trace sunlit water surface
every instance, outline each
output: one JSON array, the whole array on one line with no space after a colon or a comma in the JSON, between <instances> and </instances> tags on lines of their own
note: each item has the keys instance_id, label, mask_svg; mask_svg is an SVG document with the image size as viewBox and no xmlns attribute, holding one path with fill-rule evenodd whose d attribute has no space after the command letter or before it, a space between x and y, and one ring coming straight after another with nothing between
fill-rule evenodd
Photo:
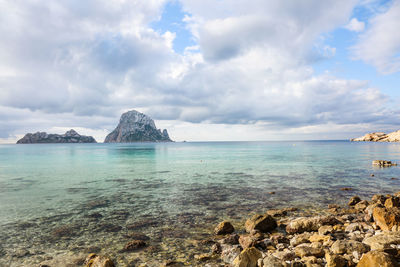
<instances>
[{"instance_id":1,"label":"sunlit water surface","mask_svg":"<svg viewBox=\"0 0 400 267\"><path fill-rule=\"evenodd\" d=\"M343 204L349 196L357 194L365 198L377 193L392 193L400 188L400 167L379 169L372 167L371 160L380 159L400 162L400 143L353 143L345 141L311 141L307 142L225 142L114 144L72 144L0 145L0 266L33 266L42 262L77 258L75 264L79 264L79 259L91 251L109 255L121 266L134 266L145 261L156 266L168 257L191 263L193 255L209 248L200 246L198 241L208 238L214 225L223 219L230 219L238 226L252 212L261 212L271 208L294 206L303 209L320 209L331 203ZM134 237L137 233L148 235L149 248L129 253L121 251L125 244ZM352 187L354 191L341 191L342 187Z\"/></svg>"}]
</instances>

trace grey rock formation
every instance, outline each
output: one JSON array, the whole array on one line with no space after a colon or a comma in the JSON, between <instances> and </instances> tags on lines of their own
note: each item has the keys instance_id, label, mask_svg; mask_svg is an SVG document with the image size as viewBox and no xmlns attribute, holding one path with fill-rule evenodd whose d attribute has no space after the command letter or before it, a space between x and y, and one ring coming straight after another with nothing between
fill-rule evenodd
<instances>
[{"instance_id":1,"label":"grey rock formation","mask_svg":"<svg viewBox=\"0 0 400 267\"><path fill-rule=\"evenodd\" d=\"M63 135L55 134L48 134L45 132L29 133L24 136L24 137L17 141L17 144L23 144L46 143L97 143L95 139L91 136L87 136L79 135L75 130L71 129L64 134Z\"/></svg>"},{"instance_id":2,"label":"grey rock formation","mask_svg":"<svg viewBox=\"0 0 400 267\"><path fill-rule=\"evenodd\" d=\"M121 117L119 123L115 130L110 133L105 139L104 143L117 143L140 142L173 142L170 138L166 129L162 131L156 128L154 121L148 116L144 114L134 110L124 113Z\"/></svg>"}]
</instances>

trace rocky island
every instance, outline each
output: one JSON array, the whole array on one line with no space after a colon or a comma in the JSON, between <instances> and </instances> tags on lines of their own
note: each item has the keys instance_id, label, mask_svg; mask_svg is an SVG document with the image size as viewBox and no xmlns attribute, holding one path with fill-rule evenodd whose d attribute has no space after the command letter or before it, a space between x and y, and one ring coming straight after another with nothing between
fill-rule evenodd
<instances>
[{"instance_id":1,"label":"rocky island","mask_svg":"<svg viewBox=\"0 0 400 267\"><path fill-rule=\"evenodd\" d=\"M400 142L400 130L387 134L382 132L379 132L369 133L363 136L358 138L354 138L349 141L363 141L382 142Z\"/></svg>"},{"instance_id":2,"label":"rocky island","mask_svg":"<svg viewBox=\"0 0 400 267\"><path fill-rule=\"evenodd\" d=\"M95 139L91 136L86 136L78 134L75 130L72 129L61 135L57 134L48 134L45 132L27 133L24 137L17 141L17 144L24 144L47 143L97 143Z\"/></svg>"},{"instance_id":3,"label":"rocky island","mask_svg":"<svg viewBox=\"0 0 400 267\"><path fill-rule=\"evenodd\" d=\"M122 114L118 125L105 139L104 143L118 143L141 142L173 142L170 138L166 129L162 131L156 128L154 121L148 116L135 110L132 110Z\"/></svg>"}]
</instances>

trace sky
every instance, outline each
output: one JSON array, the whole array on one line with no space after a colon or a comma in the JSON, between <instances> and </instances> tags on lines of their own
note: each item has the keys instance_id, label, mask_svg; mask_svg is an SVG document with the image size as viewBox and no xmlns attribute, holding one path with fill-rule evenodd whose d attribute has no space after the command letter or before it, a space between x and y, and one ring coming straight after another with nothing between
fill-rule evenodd
<instances>
[{"instance_id":1,"label":"sky","mask_svg":"<svg viewBox=\"0 0 400 267\"><path fill-rule=\"evenodd\" d=\"M400 33L400 1L352 0L289 0L285 1L267 0L69 0L61 1L15 0L0 0L0 143L13 143L27 132L45 131L51 133L61 133L73 128L81 134L94 136L100 142L115 128L122 113L134 109L152 116L158 128L167 128L172 139L179 141L210 141L347 139L376 131L390 132L400 129Z\"/></svg>"}]
</instances>

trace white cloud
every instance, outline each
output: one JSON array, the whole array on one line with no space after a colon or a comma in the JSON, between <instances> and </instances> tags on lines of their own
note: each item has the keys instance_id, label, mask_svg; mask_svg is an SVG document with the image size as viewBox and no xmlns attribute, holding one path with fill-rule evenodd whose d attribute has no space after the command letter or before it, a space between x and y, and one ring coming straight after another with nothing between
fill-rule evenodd
<instances>
[{"instance_id":1,"label":"white cloud","mask_svg":"<svg viewBox=\"0 0 400 267\"><path fill-rule=\"evenodd\" d=\"M297 129L310 129L319 135L318 126L325 130L324 125L389 124L387 113L392 123L398 123L397 115L385 108L388 98L376 89L371 89L367 82L346 80L326 75L315 75L311 63L335 55L335 48L320 42L320 36L347 23L357 1L296 1L192 0L182 1L183 8L188 14L185 20L197 43L182 54L175 53L172 47L177 33L171 32L159 33L149 26L151 22L160 18L165 1L97 1L70 1L64 2L12 1L0 0L0 34L4 41L0 42L0 70L6 70L0 73L0 139L40 130L52 131L79 128L82 134L91 133L100 138L115 126L122 111L134 108L153 116L159 126L167 125L172 138L194 140L219 140L223 137L230 140L265 139L286 132L288 137Z\"/></svg>"},{"instance_id":2,"label":"white cloud","mask_svg":"<svg viewBox=\"0 0 400 267\"><path fill-rule=\"evenodd\" d=\"M392 5L385 11L378 14L369 21L369 26L365 33L361 34L356 44L352 49L355 59L363 60L363 61L376 67L380 72L388 74L400 71L400 35L398 34L400 26L400 1L394 1Z\"/></svg>"},{"instance_id":3,"label":"white cloud","mask_svg":"<svg viewBox=\"0 0 400 267\"><path fill-rule=\"evenodd\" d=\"M361 21L360 21L356 18L352 18L349 23L344 27L350 31L359 32L360 32L364 31L365 25L365 23Z\"/></svg>"}]
</instances>

